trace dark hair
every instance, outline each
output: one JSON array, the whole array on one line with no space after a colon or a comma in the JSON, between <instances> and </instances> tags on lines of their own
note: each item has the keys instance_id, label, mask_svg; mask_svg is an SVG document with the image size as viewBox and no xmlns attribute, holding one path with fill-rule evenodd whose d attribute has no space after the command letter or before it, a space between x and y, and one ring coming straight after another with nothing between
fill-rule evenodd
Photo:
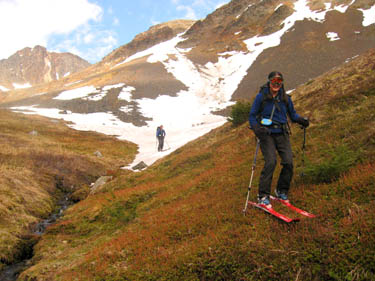
<instances>
[{"instance_id":1,"label":"dark hair","mask_svg":"<svg viewBox=\"0 0 375 281\"><path fill-rule=\"evenodd\" d=\"M278 76L282 78L283 80L283 76L280 72L276 71L271 72L268 76L268 80L272 79L273 77Z\"/></svg>"}]
</instances>

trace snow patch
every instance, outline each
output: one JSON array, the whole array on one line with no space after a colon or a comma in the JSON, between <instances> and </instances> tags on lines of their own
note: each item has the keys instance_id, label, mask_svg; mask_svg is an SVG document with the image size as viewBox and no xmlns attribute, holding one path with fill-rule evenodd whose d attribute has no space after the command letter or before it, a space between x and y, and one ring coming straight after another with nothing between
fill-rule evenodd
<instances>
[{"instance_id":1,"label":"snow patch","mask_svg":"<svg viewBox=\"0 0 375 281\"><path fill-rule=\"evenodd\" d=\"M361 11L362 11L364 18L362 24L365 27L375 23L375 5L372 6L372 7L366 10L362 9L357 9Z\"/></svg>"},{"instance_id":2,"label":"snow patch","mask_svg":"<svg viewBox=\"0 0 375 281\"><path fill-rule=\"evenodd\" d=\"M96 93L98 92L94 86L85 86L83 87L74 89L61 92L58 96L54 97L54 99L61 100L71 100L79 98L87 97L89 94Z\"/></svg>"},{"instance_id":3,"label":"snow patch","mask_svg":"<svg viewBox=\"0 0 375 281\"><path fill-rule=\"evenodd\" d=\"M29 83L21 84L13 83L13 87L16 89L18 89L29 88L33 86Z\"/></svg>"},{"instance_id":4,"label":"snow patch","mask_svg":"<svg viewBox=\"0 0 375 281\"><path fill-rule=\"evenodd\" d=\"M126 86L128 87L123 87L121 92L120 93L118 97L118 99L123 100L130 102L131 102L132 98L132 96L131 92L135 90L135 88L130 86Z\"/></svg>"},{"instance_id":5,"label":"snow patch","mask_svg":"<svg viewBox=\"0 0 375 281\"><path fill-rule=\"evenodd\" d=\"M123 83L118 83L120 84L110 85L104 86L101 91L97 89L93 86L86 86L74 89L61 92L59 95L54 98L54 99L61 100L71 100L79 98L81 98L85 100L98 101L104 98L107 94L110 89L122 87L126 84ZM92 95L95 94L97 95Z\"/></svg>"},{"instance_id":6,"label":"snow patch","mask_svg":"<svg viewBox=\"0 0 375 281\"><path fill-rule=\"evenodd\" d=\"M110 112L103 112L84 114L75 113L63 114L60 109L54 109L38 108L35 106L13 107L12 110L16 111L20 111L26 114L37 114L52 118L57 118L72 122L68 126L76 130L89 131L95 131L109 135L114 135L123 140L127 140L135 143L139 145L139 151L133 163L126 168L130 168L141 161L143 161L148 165L150 165L162 157L167 155L188 142L193 140L207 133L211 130L225 123L225 118L218 116L206 116L203 121L200 117L200 124L194 127L191 122L188 127L180 126L180 121L190 118L184 114L177 115L175 120L171 114L167 120L160 120L151 122L148 126L137 127L129 123L123 122ZM157 141L155 135L157 126L160 125L159 121L166 121L164 125L167 135L165 141L165 148L170 148L169 150L161 152L157 152ZM160 110L167 105L162 103L158 104ZM156 107L150 103L149 105L156 111ZM187 124L188 122L182 123Z\"/></svg>"},{"instance_id":7,"label":"snow patch","mask_svg":"<svg viewBox=\"0 0 375 281\"><path fill-rule=\"evenodd\" d=\"M331 41L341 40L340 39L340 38L337 33L333 32L328 32L327 34L326 32L326 37Z\"/></svg>"},{"instance_id":8,"label":"snow patch","mask_svg":"<svg viewBox=\"0 0 375 281\"><path fill-rule=\"evenodd\" d=\"M282 6L284 5L282 4L280 4L273 10L276 11Z\"/></svg>"},{"instance_id":9,"label":"snow patch","mask_svg":"<svg viewBox=\"0 0 375 281\"><path fill-rule=\"evenodd\" d=\"M83 81L81 80L77 81L71 83L65 84L66 87L76 84L80 83L81 82Z\"/></svg>"},{"instance_id":10,"label":"snow patch","mask_svg":"<svg viewBox=\"0 0 375 281\"><path fill-rule=\"evenodd\" d=\"M9 90L9 89L5 87L0 85L0 90L4 92L10 91Z\"/></svg>"}]
</instances>

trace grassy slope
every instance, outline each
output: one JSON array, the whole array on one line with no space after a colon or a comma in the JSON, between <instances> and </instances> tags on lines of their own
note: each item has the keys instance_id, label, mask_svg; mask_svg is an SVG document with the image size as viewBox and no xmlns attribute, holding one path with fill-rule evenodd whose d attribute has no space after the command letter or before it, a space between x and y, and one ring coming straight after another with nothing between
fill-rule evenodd
<instances>
[{"instance_id":1,"label":"grassy slope","mask_svg":"<svg viewBox=\"0 0 375 281\"><path fill-rule=\"evenodd\" d=\"M77 191L83 193L87 190L90 183L114 167L130 163L135 156L136 146L130 143L116 140L115 138L88 132L79 132L69 128L61 122L40 117L27 116L0 110L0 176L0 269L3 263L14 262L23 252L29 226L39 221L53 211L58 193L65 189L71 192ZM104 155L101 159L93 155L97 149ZM30 134L33 130L38 134Z\"/></svg>"},{"instance_id":2,"label":"grassy slope","mask_svg":"<svg viewBox=\"0 0 375 281\"><path fill-rule=\"evenodd\" d=\"M247 217L242 215L255 145L254 137L245 125L235 128L227 124L179 149L143 172L118 177L107 185L105 192L91 196L69 209L63 220L51 227L36 247L34 266L22 274L20 280L346 280L373 280L375 276L375 237L373 232L375 224L375 149L374 136L375 74L373 70L374 50L296 90L294 97L296 106L301 115L308 115L313 121L308 133L306 177L300 178L302 130L294 126L292 140L295 152L296 174L290 195L294 203L320 216L315 219L304 219L296 225L286 225L258 210L249 209ZM254 182L256 187L262 164L259 159ZM255 199L257 191L253 190L250 199ZM284 212L289 212L280 206L274 206Z\"/></svg>"}]
</instances>

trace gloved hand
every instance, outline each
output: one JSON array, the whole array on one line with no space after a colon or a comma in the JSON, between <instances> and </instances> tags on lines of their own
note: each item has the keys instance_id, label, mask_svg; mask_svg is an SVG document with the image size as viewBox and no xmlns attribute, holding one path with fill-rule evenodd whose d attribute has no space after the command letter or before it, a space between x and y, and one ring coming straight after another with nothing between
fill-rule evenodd
<instances>
[{"instance_id":1,"label":"gloved hand","mask_svg":"<svg viewBox=\"0 0 375 281\"><path fill-rule=\"evenodd\" d=\"M258 124L257 124L252 127L252 128L254 132L258 139L261 139L270 134L270 130L269 132L268 128L261 126Z\"/></svg>"},{"instance_id":2,"label":"gloved hand","mask_svg":"<svg viewBox=\"0 0 375 281\"><path fill-rule=\"evenodd\" d=\"M303 117L299 117L297 120L297 124L298 123L304 127L305 128L307 128L309 126L309 122L308 118Z\"/></svg>"}]
</instances>

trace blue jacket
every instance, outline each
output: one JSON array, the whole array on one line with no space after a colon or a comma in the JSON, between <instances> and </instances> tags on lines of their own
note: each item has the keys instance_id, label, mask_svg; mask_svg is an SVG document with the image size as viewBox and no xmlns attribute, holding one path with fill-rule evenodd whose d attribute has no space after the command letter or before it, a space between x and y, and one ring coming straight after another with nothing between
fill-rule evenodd
<instances>
[{"instance_id":1,"label":"blue jacket","mask_svg":"<svg viewBox=\"0 0 375 281\"><path fill-rule=\"evenodd\" d=\"M262 87L260 92L257 95L251 108L249 116L249 122L252 129L258 124L261 126L260 121L262 118L266 118L270 119L274 103L273 99L268 97L269 93L269 87ZM300 116L296 113L291 97L285 94L288 100L287 105L283 100L282 102L283 89L280 89L275 99L277 105L275 107L274 114L272 119L273 123L283 125L287 124L287 116L288 114L292 122L296 122ZM283 130L279 128L270 128L271 133L279 133ZM264 105L262 111L262 101Z\"/></svg>"},{"instance_id":2,"label":"blue jacket","mask_svg":"<svg viewBox=\"0 0 375 281\"><path fill-rule=\"evenodd\" d=\"M157 127L156 136L157 137L165 137L166 134L164 129L162 129L159 127Z\"/></svg>"}]
</instances>

